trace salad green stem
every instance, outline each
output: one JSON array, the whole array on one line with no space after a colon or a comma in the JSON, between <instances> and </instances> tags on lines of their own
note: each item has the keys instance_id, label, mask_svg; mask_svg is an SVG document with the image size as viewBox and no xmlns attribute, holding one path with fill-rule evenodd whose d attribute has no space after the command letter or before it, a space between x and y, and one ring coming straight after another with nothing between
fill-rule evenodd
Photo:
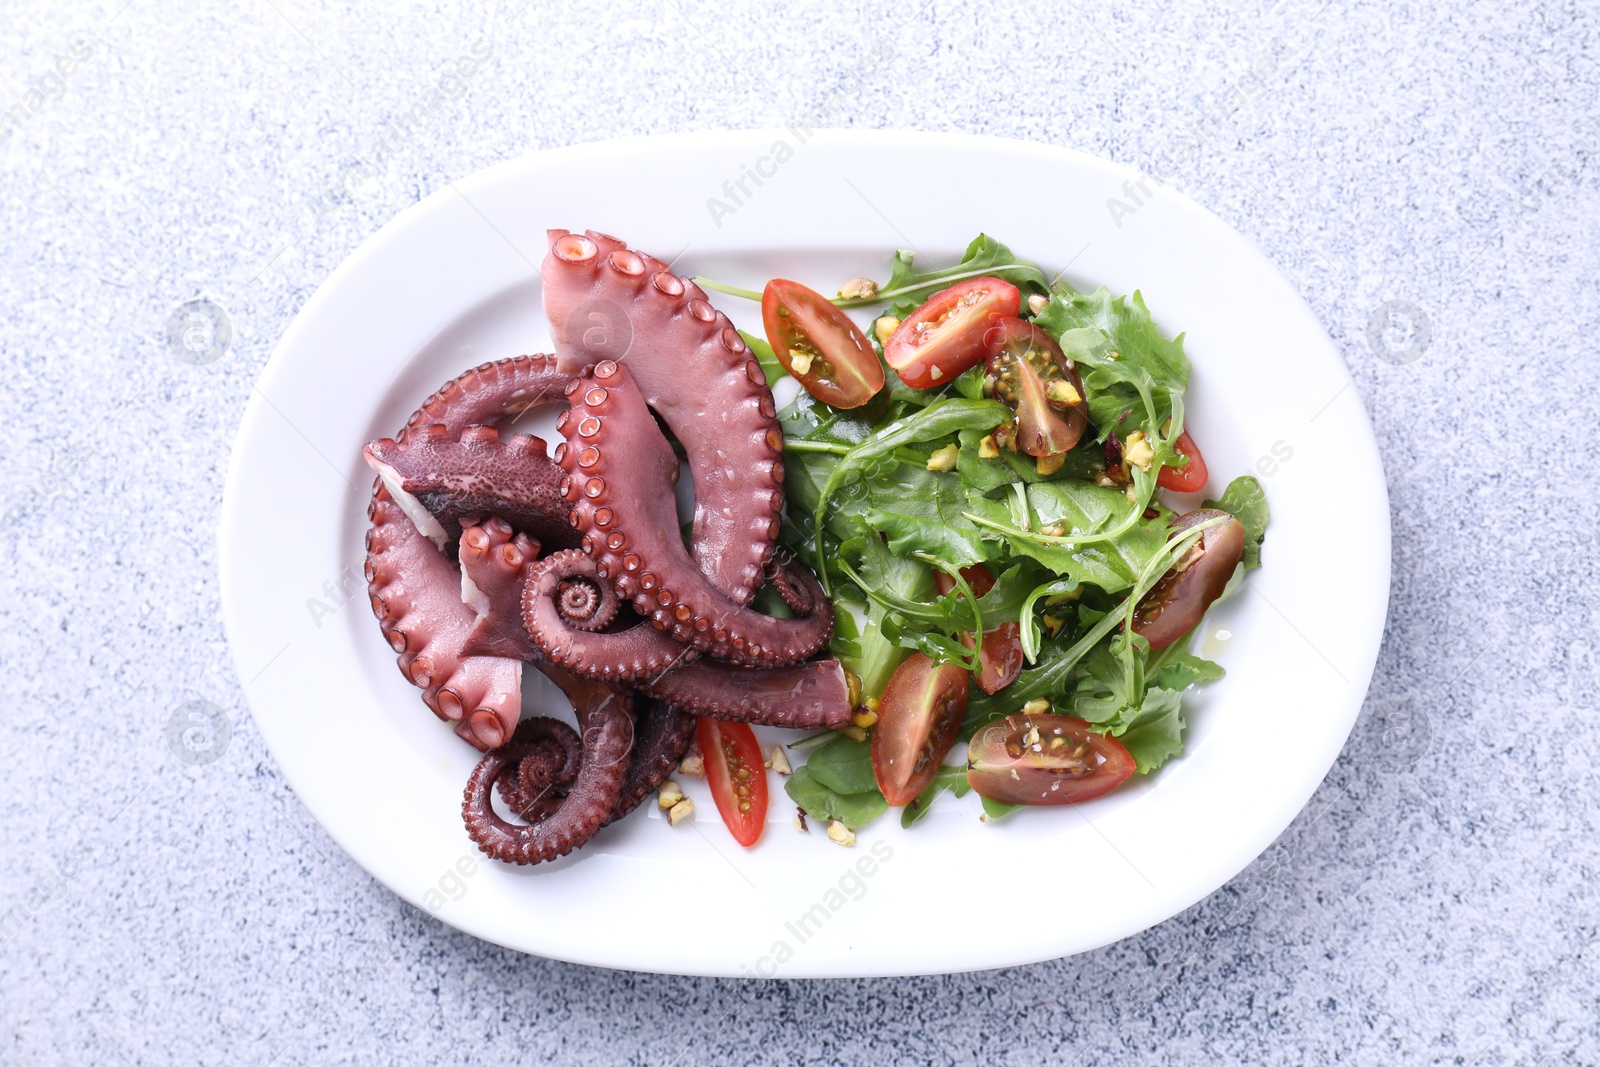
<instances>
[{"instance_id":1,"label":"salad green stem","mask_svg":"<svg viewBox=\"0 0 1600 1067\"><path fill-rule=\"evenodd\" d=\"M852 450L852 446L797 438L785 439L784 445L785 450L803 453L824 453L844 456Z\"/></svg>"},{"instance_id":2,"label":"salad green stem","mask_svg":"<svg viewBox=\"0 0 1600 1067\"><path fill-rule=\"evenodd\" d=\"M701 288L758 302L762 300L763 294L757 291L734 286L697 276L692 279Z\"/></svg>"},{"instance_id":3,"label":"salad green stem","mask_svg":"<svg viewBox=\"0 0 1600 1067\"><path fill-rule=\"evenodd\" d=\"M996 275L996 267L992 264L981 267L940 275L935 285L923 279L916 284L878 290L874 295L848 298L836 297L830 298L832 304L843 309L852 309L890 302L899 297L922 292L934 288L945 288L968 279ZM757 302L762 300L764 294L755 290L738 287L695 275L692 280L705 289Z\"/></svg>"}]
</instances>

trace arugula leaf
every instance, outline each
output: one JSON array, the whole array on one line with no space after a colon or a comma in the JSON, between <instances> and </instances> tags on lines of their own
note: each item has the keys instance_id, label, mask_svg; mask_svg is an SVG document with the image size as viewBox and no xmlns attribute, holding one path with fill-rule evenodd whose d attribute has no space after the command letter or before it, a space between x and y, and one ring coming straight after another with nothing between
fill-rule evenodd
<instances>
[{"instance_id":1,"label":"arugula leaf","mask_svg":"<svg viewBox=\"0 0 1600 1067\"><path fill-rule=\"evenodd\" d=\"M898 315L904 316L936 292L963 280L984 276L999 276L1024 290L1043 292L1049 286L1048 278L1038 266L1015 256L1007 246L981 233L968 246L957 266L919 273L915 266L915 251L902 249L896 253L889 278L873 297L834 301L841 307L853 307L891 301Z\"/></svg>"},{"instance_id":2,"label":"arugula leaf","mask_svg":"<svg viewBox=\"0 0 1600 1067\"><path fill-rule=\"evenodd\" d=\"M888 536L888 548L900 555L919 550L964 567L983 561L994 555L996 550L983 540L982 531L962 514L969 504L959 476L927 470L925 466L902 463L889 474L873 478L864 485L865 525Z\"/></svg>"},{"instance_id":3,"label":"arugula leaf","mask_svg":"<svg viewBox=\"0 0 1600 1067\"><path fill-rule=\"evenodd\" d=\"M1172 397L1186 390L1190 367L1182 346L1182 334L1170 341L1162 336L1137 290L1130 299L1112 296L1104 286L1092 294L1081 294L1064 285L1051 292L1049 306L1032 321L1055 337L1067 358L1076 361L1085 386L1090 417L1102 442L1129 411L1149 438L1158 437L1161 425L1174 414Z\"/></svg>"},{"instance_id":4,"label":"arugula leaf","mask_svg":"<svg viewBox=\"0 0 1600 1067\"><path fill-rule=\"evenodd\" d=\"M1219 500L1205 500L1202 507L1216 508L1229 512L1239 521L1245 532L1245 543L1242 560L1245 570L1261 566L1261 547L1270 518L1270 514L1264 491L1258 479L1249 474L1235 478L1228 486Z\"/></svg>"},{"instance_id":5,"label":"arugula leaf","mask_svg":"<svg viewBox=\"0 0 1600 1067\"><path fill-rule=\"evenodd\" d=\"M927 787L910 803L902 809L901 824L903 828L909 828L926 816L935 798L939 793L948 791L958 798L965 796L970 790L966 766L942 766Z\"/></svg>"},{"instance_id":6,"label":"arugula leaf","mask_svg":"<svg viewBox=\"0 0 1600 1067\"><path fill-rule=\"evenodd\" d=\"M995 821L1017 809L1020 805L995 800L980 795L981 806L989 822Z\"/></svg>"},{"instance_id":7,"label":"arugula leaf","mask_svg":"<svg viewBox=\"0 0 1600 1067\"><path fill-rule=\"evenodd\" d=\"M818 781L809 770L809 764L800 767L785 780L785 790L789 797L810 816L824 822L838 820L854 831L885 813L888 809L887 800L876 790L852 794L839 794Z\"/></svg>"},{"instance_id":8,"label":"arugula leaf","mask_svg":"<svg viewBox=\"0 0 1600 1067\"><path fill-rule=\"evenodd\" d=\"M1163 688L1180 691L1195 683L1218 680L1225 675L1224 669L1217 663L1177 650L1178 644L1168 646L1151 657L1150 686L1157 688ZM1165 658L1157 662L1162 653L1166 653Z\"/></svg>"},{"instance_id":9,"label":"arugula leaf","mask_svg":"<svg viewBox=\"0 0 1600 1067\"><path fill-rule=\"evenodd\" d=\"M811 753L805 765L818 782L837 793L852 794L879 790L872 768L870 743L853 741L841 733L834 740L819 747Z\"/></svg>"},{"instance_id":10,"label":"arugula leaf","mask_svg":"<svg viewBox=\"0 0 1600 1067\"><path fill-rule=\"evenodd\" d=\"M1127 529L1113 537L1084 544L1057 544L1012 532L1014 519L1009 502L988 498L975 499L968 511L998 528L1013 553L1033 558L1057 574L1116 593L1129 587L1148 561L1161 550L1167 539L1167 523L1162 516L1144 520L1138 503L1128 501L1120 490L1071 479L1030 484L1026 488L1028 534L1059 527L1060 535L1073 538L1103 534L1127 524Z\"/></svg>"},{"instance_id":11,"label":"arugula leaf","mask_svg":"<svg viewBox=\"0 0 1600 1067\"><path fill-rule=\"evenodd\" d=\"M1181 693L1171 689L1152 686L1146 693L1140 711L1121 729L1119 740L1134 758L1138 773L1148 773L1182 750L1182 734L1185 724L1181 711Z\"/></svg>"},{"instance_id":12,"label":"arugula leaf","mask_svg":"<svg viewBox=\"0 0 1600 1067\"><path fill-rule=\"evenodd\" d=\"M777 359L769 343L764 339L742 330L738 332L761 366L769 388L788 373Z\"/></svg>"}]
</instances>

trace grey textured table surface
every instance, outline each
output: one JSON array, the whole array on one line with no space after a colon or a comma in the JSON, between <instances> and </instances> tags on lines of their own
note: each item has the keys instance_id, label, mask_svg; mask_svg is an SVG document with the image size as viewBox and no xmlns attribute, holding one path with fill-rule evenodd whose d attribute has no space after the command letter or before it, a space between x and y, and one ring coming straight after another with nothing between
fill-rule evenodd
<instances>
[{"instance_id":1,"label":"grey textured table surface","mask_svg":"<svg viewBox=\"0 0 1600 1067\"><path fill-rule=\"evenodd\" d=\"M1396 5L1364 0L1238 9L1194 3L892 5L764 10L753 4L410 6L404 14L293 0L254 0L187 11L145 0L62 5L13 0L0 18L0 351L4 357L2 653L9 685L0 734L0 1061L77 1063L526 1062L1600 1063L1596 877L1600 856L1596 641L1595 338L1600 335L1600 180L1595 167L1600 19L1592 5ZM334 847L288 789L245 712L218 618L215 523L231 437L271 348L316 285L386 219L448 181L539 147L663 131L782 124L799 116L822 124L982 131L1075 146L1144 168L1207 205L1261 246L1307 297L1349 362L1386 456L1396 539L1390 625L1365 715L1319 794L1269 853L1212 897L1148 932L1085 956L1007 971L902 980L759 984L615 973L523 957L460 935L390 895ZM227 308L235 333L227 356L202 367L176 360L166 334L173 308L200 295ZM223 759L198 767L175 760L165 736L170 713L190 699L215 702L235 729ZM477 69L433 95L461 55Z\"/></svg>"}]
</instances>

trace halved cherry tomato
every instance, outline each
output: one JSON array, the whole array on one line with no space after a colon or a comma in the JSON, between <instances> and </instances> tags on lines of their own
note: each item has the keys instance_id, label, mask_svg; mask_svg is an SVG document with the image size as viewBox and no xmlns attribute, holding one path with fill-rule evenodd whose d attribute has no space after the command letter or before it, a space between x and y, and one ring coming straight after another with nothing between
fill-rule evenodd
<instances>
[{"instance_id":1,"label":"halved cherry tomato","mask_svg":"<svg viewBox=\"0 0 1600 1067\"><path fill-rule=\"evenodd\" d=\"M1021 671L1024 660L1019 622L1006 622L994 627L986 627L979 655L979 668L973 672L974 681L985 693L992 695L1012 683ZM975 596L981 598L993 588L996 580L981 563L961 569L960 573ZM954 579L941 570L934 574L936 590L942 597L955 587ZM974 643L970 633L961 635L962 643L970 649Z\"/></svg>"},{"instance_id":2,"label":"halved cherry tomato","mask_svg":"<svg viewBox=\"0 0 1600 1067\"><path fill-rule=\"evenodd\" d=\"M1187 459L1187 463L1180 467L1163 466L1159 473L1157 482L1160 487L1171 491L1185 493L1202 491L1208 480L1208 470L1204 458L1188 431L1184 430L1179 435L1175 443L1175 451Z\"/></svg>"},{"instance_id":3,"label":"halved cherry tomato","mask_svg":"<svg viewBox=\"0 0 1600 1067\"><path fill-rule=\"evenodd\" d=\"M945 384L985 357L984 335L997 318L1018 316L1021 296L1016 287L998 277L981 277L964 281L934 294L898 326L884 348L885 358L907 386L920 389Z\"/></svg>"},{"instance_id":4,"label":"halved cherry tomato","mask_svg":"<svg viewBox=\"0 0 1600 1067\"><path fill-rule=\"evenodd\" d=\"M1208 608L1222 593L1241 558L1244 545L1244 532L1240 523L1226 512L1216 509L1196 509L1174 519L1171 537L1176 537L1201 522L1223 516L1228 520L1203 531L1200 540L1149 590L1136 607L1133 619L1133 630L1147 639L1153 649L1172 644L1193 629Z\"/></svg>"},{"instance_id":5,"label":"halved cherry tomato","mask_svg":"<svg viewBox=\"0 0 1600 1067\"><path fill-rule=\"evenodd\" d=\"M901 806L913 801L929 784L955 741L967 705L968 673L956 664L934 664L927 656L916 652L901 663L887 683L878 709L879 720L872 737L872 759L875 778L890 805Z\"/></svg>"},{"instance_id":6,"label":"halved cherry tomato","mask_svg":"<svg viewBox=\"0 0 1600 1067\"><path fill-rule=\"evenodd\" d=\"M1071 367L1053 337L1038 326L1018 318L1002 318L984 335L987 354L986 375L993 380L992 395L1010 408L1016 416L1015 439L1017 447L1035 458L1063 453L1076 446L1089 422L1083 384L1075 368Z\"/></svg>"},{"instance_id":7,"label":"halved cherry tomato","mask_svg":"<svg viewBox=\"0 0 1600 1067\"><path fill-rule=\"evenodd\" d=\"M697 739L716 806L723 821L736 841L747 847L755 844L764 830L768 799L768 791L765 764L759 744L749 726L701 717L697 723Z\"/></svg>"},{"instance_id":8,"label":"halved cherry tomato","mask_svg":"<svg viewBox=\"0 0 1600 1067\"><path fill-rule=\"evenodd\" d=\"M984 726L973 736L968 749L968 782L982 796L1007 803L1031 805L1060 805L1090 800L1105 794L1125 782L1137 768L1131 755L1118 740L1093 732L1085 721L1057 714L1046 713L1031 715L1014 715Z\"/></svg>"},{"instance_id":9,"label":"halved cherry tomato","mask_svg":"<svg viewBox=\"0 0 1600 1067\"><path fill-rule=\"evenodd\" d=\"M862 406L882 389L885 379L882 365L867 338L853 321L821 294L797 282L774 278L765 288L762 299L763 322L767 337L778 360L814 397L834 407L846 409Z\"/></svg>"}]
</instances>

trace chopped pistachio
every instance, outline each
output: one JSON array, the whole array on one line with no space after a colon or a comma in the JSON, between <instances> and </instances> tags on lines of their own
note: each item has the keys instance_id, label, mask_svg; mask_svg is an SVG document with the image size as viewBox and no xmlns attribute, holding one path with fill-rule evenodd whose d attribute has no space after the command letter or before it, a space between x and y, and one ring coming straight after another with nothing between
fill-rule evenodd
<instances>
[{"instance_id":1,"label":"chopped pistachio","mask_svg":"<svg viewBox=\"0 0 1600 1067\"><path fill-rule=\"evenodd\" d=\"M1148 471L1154 458L1154 451L1141 431L1135 431L1129 434L1123 446L1123 454L1124 462L1133 464L1143 470Z\"/></svg>"},{"instance_id":2,"label":"chopped pistachio","mask_svg":"<svg viewBox=\"0 0 1600 1067\"><path fill-rule=\"evenodd\" d=\"M876 296L878 289L878 285L874 280L865 278L855 278L846 282L838 291L838 297L846 299L854 299L861 298L870 299Z\"/></svg>"},{"instance_id":3,"label":"chopped pistachio","mask_svg":"<svg viewBox=\"0 0 1600 1067\"><path fill-rule=\"evenodd\" d=\"M814 355L801 349L789 349L791 375L802 376L809 373L814 359Z\"/></svg>"},{"instance_id":4,"label":"chopped pistachio","mask_svg":"<svg viewBox=\"0 0 1600 1067\"><path fill-rule=\"evenodd\" d=\"M1025 703L1020 710L1022 714L1027 715L1043 714L1049 712L1050 708L1050 700L1043 698L1036 698Z\"/></svg>"},{"instance_id":5,"label":"chopped pistachio","mask_svg":"<svg viewBox=\"0 0 1600 1067\"><path fill-rule=\"evenodd\" d=\"M1044 456L1036 457L1036 473L1043 478L1052 475L1061 469L1065 461L1066 453L1054 453Z\"/></svg>"},{"instance_id":6,"label":"chopped pistachio","mask_svg":"<svg viewBox=\"0 0 1600 1067\"><path fill-rule=\"evenodd\" d=\"M1070 406L1081 402L1082 397L1069 381L1059 379L1049 383L1045 391L1046 399L1054 403Z\"/></svg>"},{"instance_id":7,"label":"chopped pistachio","mask_svg":"<svg viewBox=\"0 0 1600 1067\"><path fill-rule=\"evenodd\" d=\"M1043 313L1049 305L1049 298L1040 294L1031 294L1028 299L1028 305L1030 313L1035 317Z\"/></svg>"},{"instance_id":8,"label":"chopped pistachio","mask_svg":"<svg viewBox=\"0 0 1600 1067\"><path fill-rule=\"evenodd\" d=\"M847 699L852 706L859 702L860 698L861 681L860 677L848 668L844 668L845 679L847 686Z\"/></svg>"},{"instance_id":9,"label":"chopped pistachio","mask_svg":"<svg viewBox=\"0 0 1600 1067\"><path fill-rule=\"evenodd\" d=\"M854 725L850 725L841 728L839 732L854 741L859 742L866 740L866 735L865 730L860 727Z\"/></svg>"},{"instance_id":10,"label":"chopped pistachio","mask_svg":"<svg viewBox=\"0 0 1600 1067\"><path fill-rule=\"evenodd\" d=\"M669 824L675 826L694 813L693 801L685 797L676 803L667 813Z\"/></svg>"},{"instance_id":11,"label":"chopped pistachio","mask_svg":"<svg viewBox=\"0 0 1600 1067\"><path fill-rule=\"evenodd\" d=\"M999 457L999 449L993 434L991 433L980 440L978 448L978 456L983 459L995 459Z\"/></svg>"},{"instance_id":12,"label":"chopped pistachio","mask_svg":"<svg viewBox=\"0 0 1600 1067\"><path fill-rule=\"evenodd\" d=\"M864 729L869 728L877 723L878 717L877 711L864 707L851 715L851 724Z\"/></svg>"},{"instance_id":13,"label":"chopped pistachio","mask_svg":"<svg viewBox=\"0 0 1600 1067\"><path fill-rule=\"evenodd\" d=\"M780 776L788 776L793 772L782 745L775 745L771 752L771 756L766 765Z\"/></svg>"},{"instance_id":14,"label":"chopped pistachio","mask_svg":"<svg viewBox=\"0 0 1600 1067\"><path fill-rule=\"evenodd\" d=\"M829 839L840 845L848 847L853 846L856 842L855 833L839 820L834 820L829 823L828 830Z\"/></svg>"},{"instance_id":15,"label":"chopped pistachio","mask_svg":"<svg viewBox=\"0 0 1600 1067\"><path fill-rule=\"evenodd\" d=\"M698 778L704 778L706 774L703 757L699 752L691 752L680 762L679 772L685 775Z\"/></svg>"},{"instance_id":16,"label":"chopped pistachio","mask_svg":"<svg viewBox=\"0 0 1600 1067\"><path fill-rule=\"evenodd\" d=\"M945 472L954 470L957 466L959 452L957 444L952 443L934 451L930 456L926 464L927 470Z\"/></svg>"},{"instance_id":17,"label":"chopped pistachio","mask_svg":"<svg viewBox=\"0 0 1600 1067\"><path fill-rule=\"evenodd\" d=\"M880 344L886 344L900 324L900 320L892 315L886 315L878 318L874 324L874 333Z\"/></svg>"},{"instance_id":18,"label":"chopped pistachio","mask_svg":"<svg viewBox=\"0 0 1600 1067\"><path fill-rule=\"evenodd\" d=\"M658 790L657 801L658 807L664 811L668 811L680 801L684 799L684 795L680 787L676 782L669 779L662 784Z\"/></svg>"}]
</instances>

